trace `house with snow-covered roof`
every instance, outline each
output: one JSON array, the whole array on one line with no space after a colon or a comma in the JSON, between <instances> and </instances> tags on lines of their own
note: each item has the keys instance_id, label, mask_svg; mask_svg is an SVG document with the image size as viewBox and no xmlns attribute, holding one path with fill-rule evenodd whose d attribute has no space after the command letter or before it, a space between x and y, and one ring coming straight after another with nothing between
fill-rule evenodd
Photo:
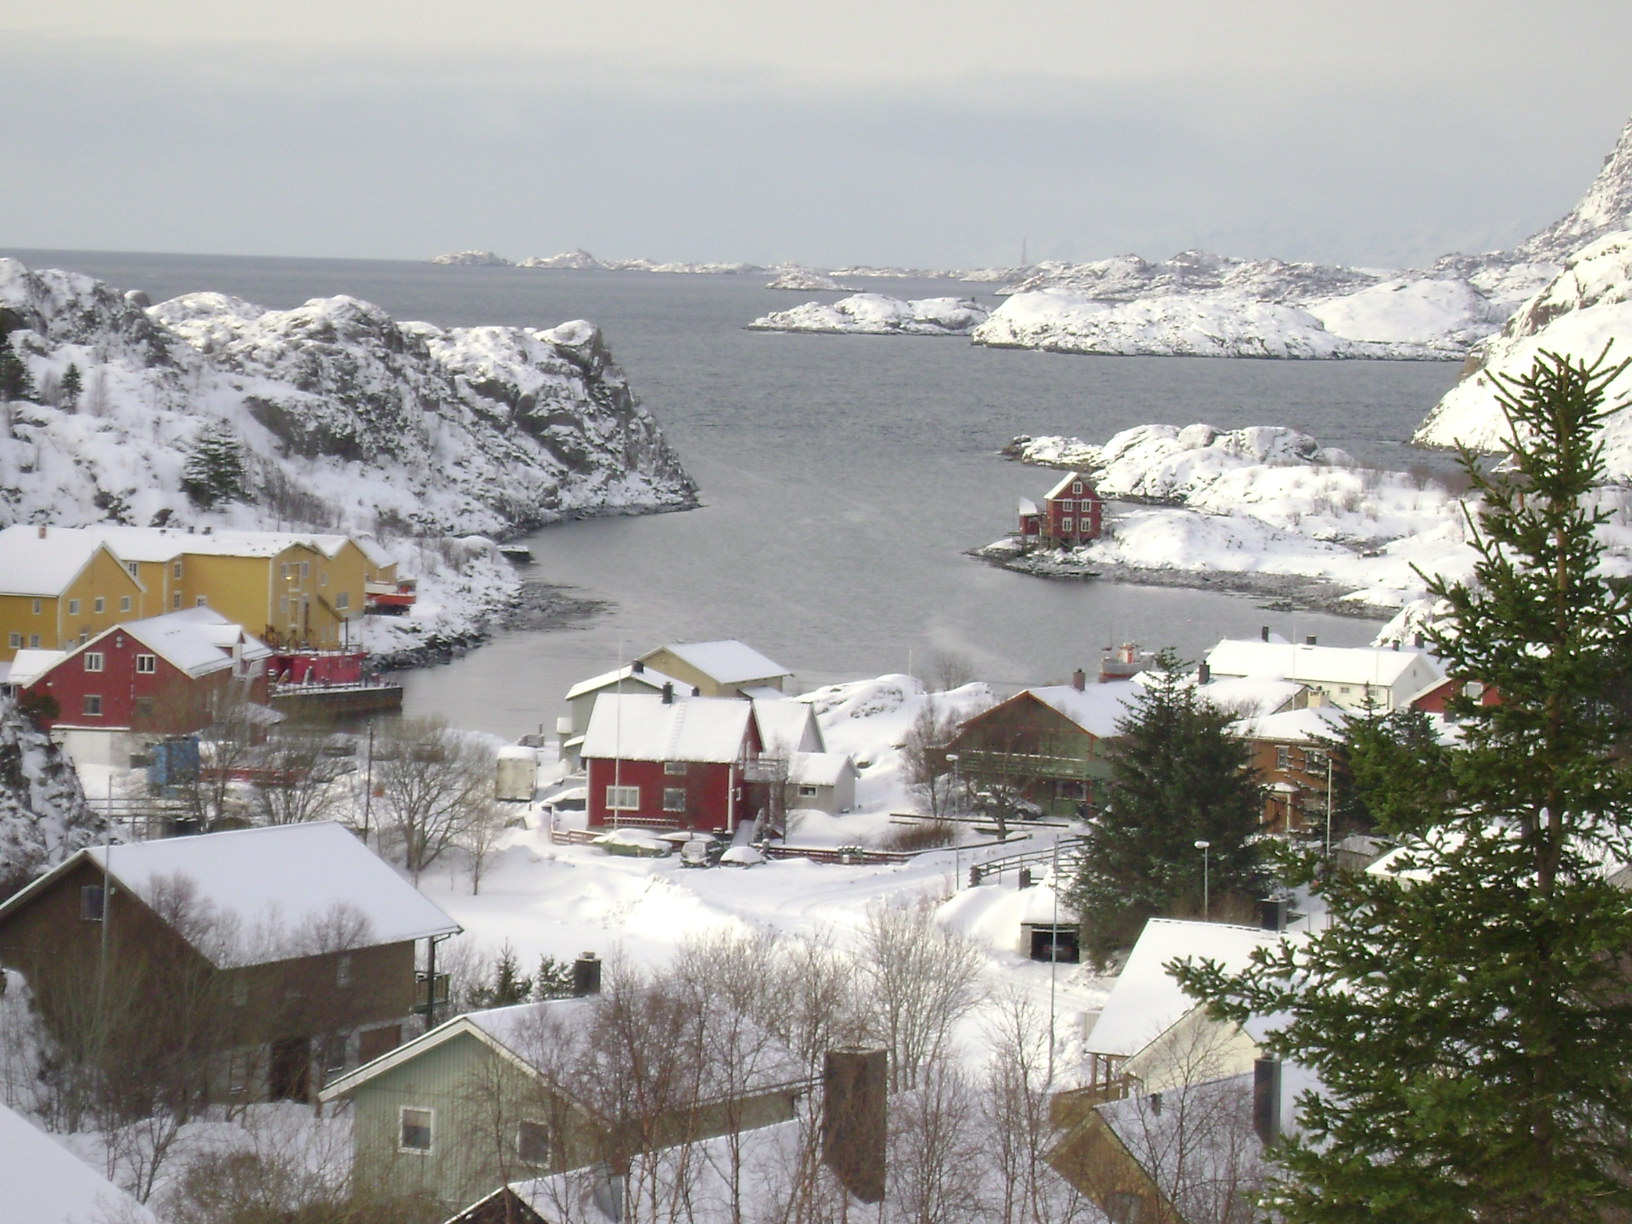
<instances>
[{"instance_id":1,"label":"house with snow-covered roof","mask_svg":"<svg viewBox=\"0 0 1632 1224\"><path fill-rule=\"evenodd\" d=\"M268 695L266 664L272 650L209 607L197 607L117 625L70 649L41 660L24 651L23 672L14 660L11 682L24 700L43 712L40 719L76 763L120 764L143 738L195 732L209 725L230 701L265 707Z\"/></svg>"},{"instance_id":2,"label":"house with snow-covered roof","mask_svg":"<svg viewBox=\"0 0 1632 1224\"><path fill-rule=\"evenodd\" d=\"M667 685L674 693L690 693L690 688L674 678L637 660L622 667L591 677L572 686L566 694L568 714L557 721L557 732L560 737L562 758L573 768L581 767L580 752L584 735L588 728L596 701L603 693L661 693Z\"/></svg>"},{"instance_id":3,"label":"house with snow-covered roof","mask_svg":"<svg viewBox=\"0 0 1632 1224\"><path fill-rule=\"evenodd\" d=\"M459 931L459 926L339 824L314 822L83 849L0 904L0 961L26 976L42 1017L71 1049L88 1036L80 1026L99 1014L118 1018L118 1032L104 1035L108 1051L129 1050L150 1033L169 1043L165 1057L186 1060L191 1078L215 1100L308 1099L324 1077L395 1048L416 1025L425 987L416 975L417 949L434 966L434 944Z\"/></svg>"},{"instance_id":4,"label":"house with snow-covered roof","mask_svg":"<svg viewBox=\"0 0 1632 1224\"><path fill-rule=\"evenodd\" d=\"M40 1224L157 1224L152 1212L68 1150L61 1142L36 1127L15 1111L0 1102L0 1204L8 1219Z\"/></svg>"},{"instance_id":5,"label":"house with snow-covered roof","mask_svg":"<svg viewBox=\"0 0 1632 1224\"><path fill-rule=\"evenodd\" d=\"M726 1134L738 1135L793 1118L797 1099L811 1087L801 1065L785 1048L733 1013L679 1006L652 987L658 1007L638 1021L639 1006L625 993L621 1009L597 993L467 1013L328 1083L320 1099L352 1102L354 1174L362 1184L384 1184L400 1192L429 1191L451 1211L512 1182L605 1163L622 1171L645 1154ZM627 1058L631 1041L643 1051L638 1061Z\"/></svg>"},{"instance_id":6,"label":"house with snow-covered roof","mask_svg":"<svg viewBox=\"0 0 1632 1224\"><path fill-rule=\"evenodd\" d=\"M1268 633L1259 639L1224 639L1209 651L1204 661L1212 678L1253 677L1288 680L1302 685L1326 701L1344 710L1386 712L1406 707L1410 699L1444 674L1437 660L1425 651L1411 648L1322 647L1310 637L1303 644L1268 640Z\"/></svg>"},{"instance_id":7,"label":"house with snow-covered roof","mask_svg":"<svg viewBox=\"0 0 1632 1224\"><path fill-rule=\"evenodd\" d=\"M661 646L640 657L640 663L695 689L698 695L707 697L776 696L783 694L792 675L790 671L740 641L723 640L697 643L680 643Z\"/></svg>"},{"instance_id":8,"label":"house with snow-covered roof","mask_svg":"<svg viewBox=\"0 0 1632 1224\"><path fill-rule=\"evenodd\" d=\"M1047 548L1070 548L1098 539L1103 531L1104 502L1088 477L1076 470L1066 474L1046 494L1041 508L1028 499L1022 499L1019 508L1019 534L1022 543Z\"/></svg>"},{"instance_id":9,"label":"house with snow-covered roof","mask_svg":"<svg viewBox=\"0 0 1632 1224\"><path fill-rule=\"evenodd\" d=\"M683 697L668 686L658 694L604 693L596 702L580 751L587 775L587 807L589 827L633 826L733 830L745 819L752 820L767 803L763 787L778 775L762 761L763 741L752 701L704 696Z\"/></svg>"},{"instance_id":10,"label":"house with snow-covered roof","mask_svg":"<svg viewBox=\"0 0 1632 1224\"><path fill-rule=\"evenodd\" d=\"M20 649L64 650L123 620L151 613L146 587L114 551L95 538L73 529L32 525L17 525L0 530L0 662L12 660Z\"/></svg>"},{"instance_id":11,"label":"house with snow-covered roof","mask_svg":"<svg viewBox=\"0 0 1632 1224\"><path fill-rule=\"evenodd\" d=\"M1251 743L1251 767L1263 788L1264 806L1261 824L1266 833L1299 834L1322 830L1334 781L1329 746L1342 740L1349 715L1333 706L1314 706L1243 718L1231 726L1232 733Z\"/></svg>"},{"instance_id":12,"label":"house with snow-covered roof","mask_svg":"<svg viewBox=\"0 0 1632 1224\"><path fill-rule=\"evenodd\" d=\"M1047 817L1068 818L1089 812L1096 802L1096 789L1110 774L1109 749L1140 690L1134 681L1117 681L1089 686L1080 671L1071 684L1028 689L967 719L943 750L962 780L975 789L994 786L1014 787L1023 799L1038 806Z\"/></svg>"}]
</instances>

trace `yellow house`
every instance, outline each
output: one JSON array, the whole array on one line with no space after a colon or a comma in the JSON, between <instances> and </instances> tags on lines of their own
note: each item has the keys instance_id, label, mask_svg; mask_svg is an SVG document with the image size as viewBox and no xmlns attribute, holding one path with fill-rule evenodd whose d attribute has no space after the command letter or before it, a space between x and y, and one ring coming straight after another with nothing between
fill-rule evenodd
<instances>
[{"instance_id":1,"label":"yellow house","mask_svg":"<svg viewBox=\"0 0 1632 1224\"><path fill-rule=\"evenodd\" d=\"M19 524L0 531L0 661L11 661L19 649L65 650L122 621L141 618L154 612L142 581L105 543L78 530Z\"/></svg>"},{"instance_id":2,"label":"yellow house","mask_svg":"<svg viewBox=\"0 0 1632 1224\"><path fill-rule=\"evenodd\" d=\"M685 685L691 685L699 695L711 697L777 696L785 691L785 683L793 673L737 640L670 644L650 651L637 660L645 667L662 673Z\"/></svg>"},{"instance_id":3,"label":"yellow house","mask_svg":"<svg viewBox=\"0 0 1632 1224\"><path fill-rule=\"evenodd\" d=\"M332 650L349 645L349 623L362 615L364 583L374 561L366 551L347 536L237 531L211 532L111 526L86 529L109 544L132 568L166 612L204 604L273 645Z\"/></svg>"}]
</instances>

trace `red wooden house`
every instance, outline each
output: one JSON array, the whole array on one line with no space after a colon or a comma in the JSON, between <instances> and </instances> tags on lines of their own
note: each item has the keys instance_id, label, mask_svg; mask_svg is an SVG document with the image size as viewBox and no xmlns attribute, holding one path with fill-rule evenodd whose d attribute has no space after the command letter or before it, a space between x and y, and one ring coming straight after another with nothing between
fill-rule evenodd
<instances>
[{"instance_id":1,"label":"red wooden house","mask_svg":"<svg viewBox=\"0 0 1632 1224\"><path fill-rule=\"evenodd\" d=\"M193 732L210 724L227 698L265 705L268 690L265 661L272 655L269 648L208 607L201 606L116 626L65 652L40 652L39 667L18 685L24 698L50 697L56 712L44 720L77 762L113 760L113 740L120 735L151 736Z\"/></svg>"},{"instance_id":2,"label":"red wooden house","mask_svg":"<svg viewBox=\"0 0 1632 1224\"><path fill-rule=\"evenodd\" d=\"M670 685L661 694L607 693L597 698L581 750L587 776L587 810L589 827L632 826L734 830L744 818L751 819L764 796L756 794L763 743L753 703L734 698L677 697Z\"/></svg>"},{"instance_id":3,"label":"red wooden house","mask_svg":"<svg viewBox=\"0 0 1632 1224\"><path fill-rule=\"evenodd\" d=\"M1094 488L1091 481L1080 472L1072 471L1060 480L1046 495L1041 510L1028 500L1020 504L1020 533L1023 543L1052 548L1077 546L1099 538L1103 529L1103 500Z\"/></svg>"}]
</instances>

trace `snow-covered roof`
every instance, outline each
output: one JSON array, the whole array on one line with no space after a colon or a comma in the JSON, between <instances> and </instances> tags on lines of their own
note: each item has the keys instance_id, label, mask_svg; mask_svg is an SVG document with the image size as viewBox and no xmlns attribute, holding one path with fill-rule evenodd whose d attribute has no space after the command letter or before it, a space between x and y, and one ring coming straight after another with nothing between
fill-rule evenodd
<instances>
[{"instance_id":1,"label":"snow-covered roof","mask_svg":"<svg viewBox=\"0 0 1632 1224\"><path fill-rule=\"evenodd\" d=\"M1018 513L1022 516L1034 516L1040 513L1035 501L1026 497L1020 497L1018 500Z\"/></svg>"},{"instance_id":2,"label":"snow-covered roof","mask_svg":"<svg viewBox=\"0 0 1632 1224\"><path fill-rule=\"evenodd\" d=\"M1080 919L1077 909L1064 897L1059 895L1052 883L1046 882L1036 883L1022 892L1023 902L1020 911L1020 922L1024 925L1077 925Z\"/></svg>"},{"instance_id":3,"label":"snow-covered roof","mask_svg":"<svg viewBox=\"0 0 1632 1224\"><path fill-rule=\"evenodd\" d=\"M850 756L842 753L828 753L794 752L789 755L788 766L788 781L795 784L823 786L837 786L847 772L853 775L858 772Z\"/></svg>"},{"instance_id":4,"label":"snow-covered roof","mask_svg":"<svg viewBox=\"0 0 1632 1224\"><path fill-rule=\"evenodd\" d=\"M1214 679L1199 688L1199 694L1215 709L1238 712L1245 716L1259 716L1271 714L1285 707L1305 691L1306 686L1296 681L1258 676L1226 676Z\"/></svg>"},{"instance_id":5,"label":"snow-covered roof","mask_svg":"<svg viewBox=\"0 0 1632 1224\"><path fill-rule=\"evenodd\" d=\"M579 697L610 686L620 681L631 679L647 685L655 691L660 690L665 683L674 684L677 692L690 689L671 677L643 665L638 671L633 663L612 671L606 672L578 683L567 691L566 700L571 701Z\"/></svg>"},{"instance_id":6,"label":"snow-covered roof","mask_svg":"<svg viewBox=\"0 0 1632 1224\"><path fill-rule=\"evenodd\" d=\"M1100 739L1117 735L1117 724L1127 716L1130 708L1138 698L1141 689L1132 681L1114 681L1085 687L1080 690L1071 685L1050 686L1025 690L1030 695L1056 711L1084 730Z\"/></svg>"},{"instance_id":7,"label":"snow-covered roof","mask_svg":"<svg viewBox=\"0 0 1632 1224\"><path fill-rule=\"evenodd\" d=\"M585 759L613 759L659 761L732 762L740 756L755 711L752 703L734 698L684 697L666 703L660 695L605 693L596 699L580 754Z\"/></svg>"},{"instance_id":8,"label":"snow-covered roof","mask_svg":"<svg viewBox=\"0 0 1632 1224\"><path fill-rule=\"evenodd\" d=\"M1070 471L1044 496L1048 500L1070 496L1068 491L1071 484L1078 481L1084 482L1085 490L1092 491L1092 486L1080 471Z\"/></svg>"},{"instance_id":9,"label":"snow-covered roof","mask_svg":"<svg viewBox=\"0 0 1632 1224\"><path fill-rule=\"evenodd\" d=\"M10 666L10 670L5 679L6 683L23 687L29 686L68 656L66 651L56 650L25 649L18 650Z\"/></svg>"},{"instance_id":10,"label":"snow-covered roof","mask_svg":"<svg viewBox=\"0 0 1632 1224\"><path fill-rule=\"evenodd\" d=\"M0 594L30 597L59 597L90 562L102 545L98 539L72 529L39 527L32 525L14 525L0 531Z\"/></svg>"},{"instance_id":11,"label":"snow-covered roof","mask_svg":"<svg viewBox=\"0 0 1632 1224\"><path fill-rule=\"evenodd\" d=\"M155 1218L150 1211L10 1108L0 1103L0 1205L8 1219L46 1224L100 1224L115 1220L132 1224L152 1224Z\"/></svg>"},{"instance_id":12,"label":"snow-covered roof","mask_svg":"<svg viewBox=\"0 0 1632 1224\"><path fill-rule=\"evenodd\" d=\"M777 693L772 698L754 698L754 709L767 752L782 747L795 752L822 751L825 746L819 723L810 704Z\"/></svg>"},{"instance_id":13,"label":"snow-covered roof","mask_svg":"<svg viewBox=\"0 0 1632 1224\"><path fill-rule=\"evenodd\" d=\"M1348 717L1344 711L1331 706L1320 706L1286 711L1243 720L1234 725L1235 732L1244 738L1279 742L1304 743L1338 740L1342 738Z\"/></svg>"},{"instance_id":14,"label":"snow-covered roof","mask_svg":"<svg viewBox=\"0 0 1632 1224\"><path fill-rule=\"evenodd\" d=\"M141 562L165 562L185 554L230 556L273 557L294 546L304 546L332 557L349 537L277 532L227 531L198 532L175 528L138 527L117 525L98 525L80 529L88 538L105 541L120 558Z\"/></svg>"},{"instance_id":15,"label":"snow-covered roof","mask_svg":"<svg viewBox=\"0 0 1632 1224\"><path fill-rule=\"evenodd\" d=\"M230 666L234 663L234 648L242 644L238 653L245 662L271 658L273 650L245 632L242 627L207 606L195 607L123 624L104 631L78 650L88 650L114 633L128 634L184 673L196 678Z\"/></svg>"},{"instance_id":16,"label":"snow-covered roof","mask_svg":"<svg viewBox=\"0 0 1632 1224\"><path fill-rule=\"evenodd\" d=\"M388 944L458 932L459 925L364 845L350 830L329 821L224 832L83 849L0 907L2 915L85 858L103 866L116 882L151 906L181 877L188 881L196 911L221 920L197 925L201 933L183 932L217 968L266 963L316 952ZM366 925L343 940L339 935L353 917Z\"/></svg>"},{"instance_id":17,"label":"snow-covered roof","mask_svg":"<svg viewBox=\"0 0 1632 1224\"><path fill-rule=\"evenodd\" d=\"M1213 674L1220 676L1252 676L1356 685L1392 686L1415 665L1421 663L1438 670L1431 656L1414 649L1384 649L1365 647L1326 647L1254 640L1223 639L1208 653L1206 661Z\"/></svg>"},{"instance_id":18,"label":"snow-covered roof","mask_svg":"<svg viewBox=\"0 0 1632 1224\"><path fill-rule=\"evenodd\" d=\"M1090 1052L1127 1057L1138 1052L1196 1007L1198 1002L1185 994L1164 966L1177 959L1213 960L1230 972L1246 968L1252 949L1282 940L1279 932L1237 925L1168 919L1150 919L1135 944L1085 1045Z\"/></svg>"},{"instance_id":19,"label":"snow-covered roof","mask_svg":"<svg viewBox=\"0 0 1632 1224\"><path fill-rule=\"evenodd\" d=\"M669 644L662 648L717 682L723 684L736 684L751 680L769 679L791 675L790 671L740 641L723 640L710 642Z\"/></svg>"}]
</instances>

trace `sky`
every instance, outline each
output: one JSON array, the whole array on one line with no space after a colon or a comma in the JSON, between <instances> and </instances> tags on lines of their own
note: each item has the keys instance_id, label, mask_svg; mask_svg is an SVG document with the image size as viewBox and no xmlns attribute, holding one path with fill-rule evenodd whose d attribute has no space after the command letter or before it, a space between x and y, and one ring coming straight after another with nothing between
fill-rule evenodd
<instances>
[{"instance_id":1,"label":"sky","mask_svg":"<svg viewBox=\"0 0 1632 1224\"><path fill-rule=\"evenodd\" d=\"M1134 253L1157 260L1183 250L1400 267L1452 251L1503 248L1564 214L1587 186L1632 112L1632 7L1623 0L1374 0L1104 3L1100 0L826 0L818 5L739 0L548 2L541 0L58 0L0 0L0 247L407 259L478 247L515 259L582 248L604 258L968 267Z\"/></svg>"}]
</instances>

